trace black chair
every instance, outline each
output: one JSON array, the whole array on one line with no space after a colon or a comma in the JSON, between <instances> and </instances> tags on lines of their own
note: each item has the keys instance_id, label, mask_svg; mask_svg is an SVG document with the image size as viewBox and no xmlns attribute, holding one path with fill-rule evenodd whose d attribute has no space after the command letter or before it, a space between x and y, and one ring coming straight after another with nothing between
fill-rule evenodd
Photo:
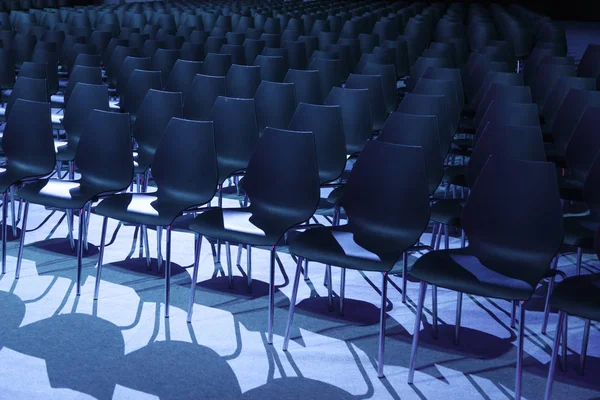
<instances>
[{"instance_id":1,"label":"black chair","mask_svg":"<svg viewBox=\"0 0 600 400\"><path fill-rule=\"evenodd\" d=\"M372 126L373 131L380 131L384 126L387 115L387 109L383 91L382 77L379 75L372 75L350 74L345 87L351 89L368 89L370 96L370 103L373 127Z\"/></svg>"},{"instance_id":2,"label":"black chair","mask_svg":"<svg viewBox=\"0 0 600 400\"><path fill-rule=\"evenodd\" d=\"M458 104L458 97L455 91L455 85L450 81L424 78L420 78L413 89L413 93L431 95L441 95L445 97L446 103L446 108L448 111L448 117L451 131L457 131L460 120L461 110Z\"/></svg>"},{"instance_id":3,"label":"black chair","mask_svg":"<svg viewBox=\"0 0 600 400\"><path fill-rule=\"evenodd\" d=\"M258 55L254 61L254 65L260 66L261 78L266 81L277 82L283 82L287 69L285 65L284 58L280 56L272 56Z\"/></svg>"},{"instance_id":4,"label":"black chair","mask_svg":"<svg viewBox=\"0 0 600 400\"><path fill-rule=\"evenodd\" d=\"M187 119L208 121L210 118L211 111L216 100L219 96L226 96L226 90L225 77L197 74L193 80L189 91L185 94L184 101L184 117Z\"/></svg>"},{"instance_id":5,"label":"black chair","mask_svg":"<svg viewBox=\"0 0 600 400\"><path fill-rule=\"evenodd\" d=\"M382 79L382 89L388 114L395 111L398 105L398 91L396 81L396 76L395 67L390 64L381 64L367 63L362 70L361 74L375 76L379 75Z\"/></svg>"},{"instance_id":6,"label":"black chair","mask_svg":"<svg viewBox=\"0 0 600 400\"><path fill-rule=\"evenodd\" d=\"M9 97L7 100L6 105L4 110L0 109L0 116L4 116L5 120L8 120L13 106L18 99L22 99L37 102L48 102L47 84L45 79L33 79L24 77L20 77L16 81Z\"/></svg>"},{"instance_id":7,"label":"black chair","mask_svg":"<svg viewBox=\"0 0 600 400\"><path fill-rule=\"evenodd\" d=\"M418 343L427 284L437 287L443 287L458 292L455 337L457 343L459 338L463 293L507 300L519 304L517 343L517 369L515 387L515 398L520 399L523 362L523 346L525 326L525 301L530 299L541 280L551 274L550 262L562 244L563 229L562 208L558 194L555 166L550 163L513 160L492 156L487 162L472 190L461 217L462 225L469 239L469 244L465 248L430 252L418 259L411 269L411 276L421 281L420 285L408 379L409 384L413 383ZM434 317L433 324L438 322Z\"/></svg>"},{"instance_id":8,"label":"black chair","mask_svg":"<svg viewBox=\"0 0 600 400\"><path fill-rule=\"evenodd\" d=\"M254 97L259 131L261 133L268 127L279 129L287 129L296 108L295 91L295 84L291 83L280 83L263 81L259 86Z\"/></svg>"},{"instance_id":9,"label":"black chair","mask_svg":"<svg viewBox=\"0 0 600 400\"><path fill-rule=\"evenodd\" d=\"M405 251L416 243L427 226L429 215L429 197L427 185L426 168L422 148L395 145L377 141L370 141L365 147L358 159L347 182L344 195L344 206L349 222L343 226L313 228L301 234L290 242L290 252L299 257L290 302L289 318L286 329L283 350L287 351L303 259L352 270L381 272L383 276L380 316L378 376L383 377L383 363L388 274ZM403 173L410 168L411 174ZM328 298L331 305L331 290Z\"/></svg>"},{"instance_id":10,"label":"black chair","mask_svg":"<svg viewBox=\"0 0 600 400\"><path fill-rule=\"evenodd\" d=\"M193 61L188 61L179 59L175 63L166 81L165 90L172 92L181 92L186 99L188 93L191 89L193 80L197 74L201 74L203 71L203 62Z\"/></svg>"},{"instance_id":11,"label":"black chair","mask_svg":"<svg viewBox=\"0 0 600 400\"><path fill-rule=\"evenodd\" d=\"M268 342L273 343L273 333L275 285L275 263L276 249L286 232L309 219L315 213L319 200L319 180L314 138L311 133L289 131L266 128L247 167L244 187L251 204L245 208L216 208L207 210L194 219L189 228L200 235L197 244L193 276L197 277L201 241L203 235L223 241L241 243L253 246L268 246L270 250ZM192 278L188 323L192 320L196 280ZM229 272L230 286L232 282L231 266ZM248 279L251 280L251 271L247 271Z\"/></svg>"},{"instance_id":12,"label":"black chair","mask_svg":"<svg viewBox=\"0 0 600 400\"><path fill-rule=\"evenodd\" d=\"M55 157L51 118L50 104L46 102L39 102L17 99L13 106L11 115L8 119L1 139L3 151L6 157L6 162L3 172L0 176L0 190L2 194L2 275L6 272L7 213L9 200L8 194L14 192L15 188L20 186L27 182L35 181L51 174L55 165ZM13 232L16 228L14 202L12 200ZM25 233L25 219L23 223L21 242Z\"/></svg>"},{"instance_id":13,"label":"black chair","mask_svg":"<svg viewBox=\"0 0 600 400\"><path fill-rule=\"evenodd\" d=\"M325 99L333 87L337 86L341 86L342 82L341 64L339 60L329 60L316 58L312 58L309 64L308 70L317 70L319 75L322 98Z\"/></svg>"},{"instance_id":14,"label":"black chair","mask_svg":"<svg viewBox=\"0 0 600 400\"><path fill-rule=\"evenodd\" d=\"M152 69L161 72L161 78L163 83L166 83L172 69L179 57L179 50L158 49L152 58Z\"/></svg>"},{"instance_id":15,"label":"black chair","mask_svg":"<svg viewBox=\"0 0 600 400\"><path fill-rule=\"evenodd\" d=\"M347 156L351 156L355 155L361 151L366 143L373 136L370 100L370 94L368 89L354 89L334 87L328 96L325 101L325 105L340 105L344 130Z\"/></svg>"},{"instance_id":16,"label":"black chair","mask_svg":"<svg viewBox=\"0 0 600 400\"><path fill-rule=\"evenodd\" d=\"M441 68L433 67L429 67L425 72L422 77L425 78L430 79L449 80L455 83L455 86L457 93L459 101L459 105L461 109L464 107L465 103L463 83L462 77L459 69Z\"/></svg>"},{"instance_id":17,"label":"black chair","mask_svg":"<svg viewBox=\"0 0 600 400\"><path fill-rule=\"evenodd\" d=\"M321 88L320 87L320 80L318 71L312 70L307 70L289 69L284 77L283 82L288 83L295 83L295 91L297 103L303 102L309 104L323 104Z\"/></svg>"},{"instance_id":18,"label":"black chair","mask_svg":"<svg viewBox=\"0 0 600 400\"><path fill-rule=\"evenodd\" d=\"M122 95L125 93L129 79L131 76L134 70L143 70L148 71L152 70L152 63L150 57L139 57L127 56L123 62L120 67L118 76L116 82L116 89L118 94Z\"/></svg>"},{"instance_id":19,"label":"black chair","mask_svg":"<svg viewBox=\"0 0 600 400\"><path fill-rule=\"evenodd\" d=\"M214 196L217 182L217 167L213 123L172 118L165 128L155 153L152 168L152 174L157 186L157 191L150 193L125 193L113 195L104 200L95 208L94 212L104 217L102 228L100 255L97 272L94 300L98 299L107 224L107 218L111 218L143 226L149 225L167 228L166 238L167 244L165 275L165 317L169 317L171 262L171 226L176 218L192 207L196 207L209 203ZM193 279L197 279L197 269Z\"/></svg>"},{"instance_id":20,"label":"black chair","mask_svg":"<svg viewBox=\"0 0 600 400\"><path fill-rule=\"evenodd\" d=\"M231 55L227 54L208 53L205 57L204 62L204 74L212 76L226 76L232 64Z\"/></svg>"},{"instance_id":21,"label":"black chair","mask_svg":"<svg viewBox=\"0 0 600 400\"><path fill-rule=\"evenodd\" d=\"M227 96L237 98L246 98L248 99L253 98L261 82L261 68L258 66L249 66L233 64L227 73L225 79Z\"/></svg>"},{"instance_id":22,"label":"black chair","mask_svg":"<svg viewBox=\"0 0 600 400\"><path fill-rule=\"evenodd\" d=\"M135 123L138 110L146 95L150 89L158 90L162 89L161 71L153 71L139 70L135 69L132 73L129 79L124 93L121 94L120 107L122 112L129 113L132 123Z\"/></svg>"},{"instance_id":23,"label":"black chair","mask_svg":"<svg viewBox=\"0 0 600 400\"><path fill-rule=\"evenodd\" d=\"M220 49L219 54L229 54L231 57L231 61L233 65L246 65L245 50L242 45L238 45L224 44Z\"/></svg>"}]
</instances>

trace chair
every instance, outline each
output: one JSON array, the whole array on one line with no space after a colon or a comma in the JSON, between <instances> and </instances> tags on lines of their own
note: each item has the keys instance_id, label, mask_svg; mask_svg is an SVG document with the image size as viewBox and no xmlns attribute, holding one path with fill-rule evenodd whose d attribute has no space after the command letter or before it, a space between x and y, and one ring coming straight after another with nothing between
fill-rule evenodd
<instances>
[{"instance_id":1,"label":"chair","mask_svg":"<svg viewBox=\"0 0 600 400\"><path fill-rule=\"evenodd\" d=\"M341 69L341 65L339 60L330 60L315 58L313 58L310 62L308 69L311 70L317 70L319 74L322 98L325 99L333 87L337 86L341 86L342 82Z\"/></svg>"},{"instance_id":2,"label":"chair","mask_svg":"<svg viewBox=\"0 0 600 400\"><path fill-rule=\"evenodd\" d=\"M382 79L381 75L372 75L350 74L346 83L345 87L351 89L369 89L371 111L373 126L373 131L378 131L382 129L385 123L387 116L387 108L384 97Z\"/></svg>"},{"instance_id":3,"label":"chair","mask_svg":"<svg viewBox=\"0 0 600 400\"><path fill-rule=\"evenodd\" d=\"M63 94L64 99L63 104L67 107L72 92L77 84L80 83L94 85L102 85L102 72L100 67L89 67L78 65L76 65L73 69L69 77L67 84Z\"/></svg>"},{"instance_id":4,"label":"chair","mask_svg":"<svg viewBox=\"0 0 600 400\"><path fill-rule=\"evenodd\" d=\"M20 77L16 81L14 86L8 99L4 110L0 109L0 115L2 115L2 111L4 111L4 116L5 120L8 120L13 106L18 99L22 99L37 102L48 102L48 96L46 80L44 79L33 79L24 77Z\"/></svg>"},{"instance_id":5,"label":"chair","mask_svg":"<svg viewBox=\"0 0 600 400\"><path fill-rule=\"evenodd\" d=\"M523 362L523 347L525 324L525 301L529 300L541 280L551 272L550 262L562 244L563 230L562 211L556 180L555 166L550 163L513 160L492 156L487 162L474 186L461 216L462 225L470 242L465 248L430 252L418 259L411 269L411 276L421 281L420 285L408 379L409 384L413 383L423 307L427 284L452 290L458 292L455 331L455 343L459 342L460 324L463 293L506 300L519 304L517 339L517 370L515 382L515 397L520 400ZM438 323L434 315L432 326ZM515 204L514 198L520 199Z\"/></svg>"},{"instance_id":6,"label":"chair","mask_svg":"<svg viewBox=\"0 0 600 400\"><path fill-rule=\"evenodd\" d=\"M212 76L226 76L226 75L232 64L231 54L225 54L207 53L205 57L204 62L204 74Z\"/></svg>"},{"instance_id":7,"label":"chair","mask_svg":"<svg viewBox=\"0 0 600 400\"><path fill-rule=\"evenodd\" d=\"M286 74L283 80L284 83L295 83L295 91L297 103L303 102L309 104L323 104L321 88L320 87L320 80L318 71L312 70L307 70L289 69Z\"/></svg>"},{"instance_id":8,"label":"chair","mask_svg":"<svg viewBox=\"0 0 600 400\"><path fill-rule=\"evenodd\" d=\"M177 217L189 209L209 203L214 196L217 179L217 167L213 123L172 118L167 125L155 153L152 168L152 175L157 186L157 191L150 193L124 193L111 196L104 200L95 208L94 212L104 217L102 228L100 255L97 272L94 300L98 299L107 224L107 218L112 218L143 226L149 225L166 228L167 232L166 236L167 246L165 276L165 317L169 317L171 261L171 226Z\"/></svg>"},{"instance_id":9,"label":"chair","mask_svg":"<svg viewBox=\"0 0 600 400\"><path fill-rule=\"evenodd\" d=\"M456 94L454 85L452 81L421 78L416 84L411 93L431 95L441 95L445 97L449 120L452 131L457 131L459 123L461 111L458 104L458 97Z\"/></svg>"},{"instance_id":10,"label":"chair","mask_svg":"<svg viewBox=\"0 0 600 400\"><path fill-rule=\"evenodd\" d=\"M47 179L28 184L19 190L18 196L25 201L21 241L18 255L16 276L18 279L23 253L23 248L29 205L31 203L43 205L47 207L79 211L79 222L77 256L77 274L76 295L80 296L83 250L87 235L86 223L91 207L91 203L99 200L104 196L124 190L129 186L133 176L133 159L131 149L131 140L128 115L97 110L93 110L89 115L84 133L78 144L75 157L75 162L81 175L79 179L73 180ZM67 219L69 223L69 231L72 232L72 217ZM105 162L110 159L110 163Z\"/></svg>"},{"instance_id":11,"label":"chair","mask_svg":"<svg viewBox=\"0 0 600 400\"><path fill-rule=\"evenodd\" d=\"M341 109L344 135L345 134L346 152L348 156L353 156L361 151L366 143L373 135L370 106L370 95L368 89L354 89L334 87L325 101L325 105L339 105Z\"/></svg>"},{"instance_id":12,"label":"chair","mask_svg":"<svg viewBox=\"0 0 600 400\"><path fill-rule=\"evenodd\" d=\"M35 50L32 56L32 62L44 64L46 67L47 72L46 77L48 85L49 94L52 95L57 94L59 85L58 82L58 59L56 53L47 51L39 50Z\"/></svg>"},{"instance_id":13,"label":"chair","mask_svg":"<svg viewBox=\"0 0 600 400\"><path fill-rule=\"evenodd\" d=\"M187 94L191 89L193 80L197 74L201 74L203 71L203 62L193 61L189 61L178 59L175 63L166 81L165 90L172 92L181 92L185 98Z\"/></svg>"},{"instance_id":14,"label":"chair","mask_svg":"<svg viewBox=\"0 0 600 400\"><path fill-rule=\"evenodd\" d=\"M231 60L232 64L242 65L246 65L245 50L243 46L241 45L223 44L219 52L221 54L228 54L231 56Z\"/></svg>"},{"instance_id":15,"label":"chair","mask_svg":"<svg viewBox=\"0 0 600 400\"><path fill-rule=\"evenodd\" d=\"M256 109L256 114L259 132L262 134L266 127L281 129L287 129L296 108L295 91L295 84L291 83L279 83L264 81L259 85L254 98Z\"/></svg>"},{"instance_id":16,"label":"chair","mask_svg":"<svg viewBox=\"0 0 600 400\"><path fill-rule=\"evenodd\" d=\"M398 105L398 91L396 81L396 74L394 66L391 64L381 64L367 63L362 70L361 74L368 75L379 75L382 79L382 89L385 100L386 108L388 113L395 111Z\"/></svg>"},{"instance_id":17,"label":"chair","mask_svg":"<svg viewBox=\"0 0 600 400\"><path fill-rule=\"evenodd\" d=\"M161 78L162 82L166 84L168 78L172 70L180 55L179 50L175 50L161 49L159 48L153 56L152 59L152 69L161 72Z\"/></svg>"},{"instance_id":18,"label":"chair","mask_svg":"<svg viewBox=\"0 0 600 400\"><path fill-rule=\"evenodd\" d=\"M197 74L193 80L189 91L184 96L184 117L187 119L208 121L210 118L211 111L216 100L219 96L226 96L226 92L225 77L211 76L201 74Z\"/></svg>"},{"instance_id":19,"label":"chair","mask_svg":"<svg viewBox=\"0 0 600 400\"><path fill-rule=\"evenodd\" d=\"M190 229L200 235L197 244L193 276L197 277L202 236L218 239L227 243L233 242L246 244L252 246L266 246L270 247L268 342L273 343L273 333L275 286L275 259L277 246L287 231L309 219L315 213L319 200L319 180L314 138L311 133L290 131L275 129L268 127L264 132L249 162L246 171L244 187L251 204L245 208L216 208L205 211L194 219L190 224ZM187 320L191 323L196 285L196 280L192 278L190 302ZM229 281L232 285L232 265L228 261ZM250 283L251 277L250 264L247 274Z\"/></svg>"},{"instance_id":20,"label":"chair","mask_svg":"<svg viewBox=\"0 0 600 400\"><path fill-rule=\"evenodd\" d=\"M122 94L120 103L121 111L124 112L129 113L132 120L132 124L135 122L139 108L149 90L153 89L158 90L162 90L161 71L151 71L139 70L135 69L132 73L128 81L125 92Z\"/></svg>"},{"instance_id":21,"label":"chair","mask_svg":"<svg viewBox=\"0 0 600 400\"><path fill-rule=\"evenodd\" d=\"M381 272L383 277L380 315L378 376L383 378L383 363L388 274L405 251L416 243L427 226L429 215L429 200L425 162L422 148L401 146L371 140L361 153L352 170L345 188L344 205L348 219L348 225L314 228L302 233L290 242L290 252L298 257L283 348L287 352L303 259L341 267L342 271L346 269ZM332 295L329 289L329 300L331 305ZM328 287L332 287L330 273ZM403 173L410 168L411 174Z\"/></svg>"},{"instance_id":22,"label":"chair","mask_svg":"<svg viewBox=\"0 0 600 400\"><path fill-rule=\"evenodd\" d=\"M278 82L283 82L287 70L285 67L284 58L279 56L270 56L258 55L254 61L254 65L260 66L261 77L263 81Z\"/></svg>"},{"instance_id":23,"label":"chair","mask_svg":"<svg viewBox=\"0 0 600 400\"><path fill-rule=\"evenodd\" d=\"M225 78L227 97L243 98L253 98L261 82L261 68L258 66L249 66L233 64L227 73Z\"/></svg>"},{"instance_id":24,"label":"chair","mask_svg":"<svg viewBox=\"0 0 600 400\"><path fill-rule=\"evenodd\" d=\"M454 82L457 93L459 100L459 104L460 108L464 107L465 103L463 84L463 82L460 71L459 69L442 68L430 67L425 72L422 77L425 78L430 79L449 80Z\"/></svg>"},{"instance_id":25,"label":"chair","mask_svg":"<svg viewBox=\"0 0 600 400\"><path fill-rule=\"evenodd\" d=\"M8 193L14 193L15 188L27 182L32 182L51 174L55 165L55 157L51 118L50 104L46 102L36 102L18 98L14 103L11 114L7 121L1 141L3 151L6 157L6 163L0 176L0 190L2 194L2 274L6 274L6 265L7 219L9 198ZM21 247L25 233L25 220L24 218L21 236ZM13 232L16 227L15 219L14 200L13 203Z\"/></svg>"},{"instance_id":26,"label":"chair","mask_svg":"<svg viewBox=\"0 0 600 400\"><path fill-rule=\"evenodd\" d=\"M148 71L152 70L152 62L150 57L137 57L127 56L123 62L119 70L119 74L116 81L116 89L118 94L122 95L125 93L129 79L131 76L134 70L143 70Z\"/></svg>"}]
</instances>

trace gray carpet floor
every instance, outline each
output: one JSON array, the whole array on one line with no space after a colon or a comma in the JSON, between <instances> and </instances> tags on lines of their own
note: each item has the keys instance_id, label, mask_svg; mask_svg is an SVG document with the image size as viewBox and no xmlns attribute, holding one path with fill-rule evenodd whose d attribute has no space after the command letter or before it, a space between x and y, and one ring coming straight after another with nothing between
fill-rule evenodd
<instances>
[{"instance_id":1,"label":"gray carpet floor","mask_svg":"<svg viewBox=\"0 0 600 400\"><path fill-rule=\"evenodd\" d=\"M378 274L347 272L345 316L327 310L327 289L323 286L324 266L312 262L309 269L310 281L301 281L289 352L281 350L295 264L285 247L278 254L274 345L266 344L269 251L253 249L253 287L250 293L246 285L246 255L244 250L241 266L234 269L234 289L228 289L222 266L215 262L208 240L203 243L193 323L186 323L194 240L190 233L174 231L171 318L163 319L164 279L157 271L155 231L149 230L152 270L148 270L144 259L138 256L138 229L109 219L100 297L96 303L93 299L101 220L97 215L91 218L88 250L84 255L82 296L75 296L76 255L70 250L64 213L33 205L30 209L21 279L14 279L18 240L9 235L7 254L8 272L0 278L0 399L385 399L508 399L514 396L516 331L510 327L510 303L472 296L464 296L461 341L456 347L453 343L456 295L451 291L439 290L440 338L430 338L431 300L428 294L414 385L406 384L414 322L418 284L409 281L407 304L401 304L401 277L392 277L388 290L385 379L377 378L377 344L381 278ZM585 376L577 375L583 323L574 317L569 320L568 371L557 371L554 389L554 399L600 399L600 323L593 323ZM527 305L523 396L528 399L542 399L557 316L553 310L547 334L540 334L544 297L547 286L543 283ZM558 266L570 275L574 274L575 250L566 248ZM599 271L600 264L594 254L584 254L584 273ZM234 206L239 200L230 188L223 204ZM334 291L339 294L339 269L333 268ZM459 246L459 234L454 232L449 246ZM424 233L422 241L429 244L430 232ZM582 49L581 43L572 45L570 36L570 49ZM231 247L235 263L237 248Z\"/></svg>"}]
</instances>

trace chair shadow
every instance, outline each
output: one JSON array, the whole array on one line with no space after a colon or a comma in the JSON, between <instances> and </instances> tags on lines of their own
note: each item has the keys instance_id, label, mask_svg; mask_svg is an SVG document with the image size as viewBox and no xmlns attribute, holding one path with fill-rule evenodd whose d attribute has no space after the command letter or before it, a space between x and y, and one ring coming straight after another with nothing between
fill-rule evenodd
<instances>
[{"instance_id":1,"label":"chair shadow","mask_svg":"<svg viewBox=\"0 0 600 400\"><path fill-rule=\"evenodd\" d=\"M0 350L8 338L14 336L25 316L26 308L25 303L17 296L8 292L0 291L0 321L2 321L0 324Z\"/></svg>"},{"instance_id":2,"label":"chair shadow","mask_svg":"<svg viewBox=\"0 0 600 400\"><path fill-rule=\"evenodd\" d=\"M306 378L293 377L273 380L257 388L245 392L241 399L248 400L279 399L294 398L309 399L328 399L345 400L355 399L359 398L335 386L318 381Z\"/></svg>"}]
</instances>

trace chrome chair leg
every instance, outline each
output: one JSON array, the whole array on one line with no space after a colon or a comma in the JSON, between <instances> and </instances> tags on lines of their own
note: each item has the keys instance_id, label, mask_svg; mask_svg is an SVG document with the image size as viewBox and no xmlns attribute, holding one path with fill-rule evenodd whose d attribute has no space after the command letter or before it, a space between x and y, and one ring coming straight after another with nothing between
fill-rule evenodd
<instances>
[{"instance_id":1,"label":"chrome chair leg","mask_svg":"<svg viewBox=\"0 0 600 400\"><path fill-rule=\"evenodd\" d=\"M243 245L242 244L238 244L238 249L236 262L236 266L241 267L241 261Z\"/></svg>"},{"instance_id":2,"label":"chrome chair leg","mask_svg":"<svg viewBox=\"0 0 600 400\"><path fill-rule=\"evenodd\" d=\"M512 301L511 308L511 328L513 328L513 330L516 326L516 320L515 322L516 316L517 301Z\"/></svg>"},{"instance_id":3,"label":"chrome chair leg","mask_svg":"<svg viewBox=\"0 0 600 400\"><path fill-rule=\"evenodd\" d=\"M455 333L454 344L457 345L459 344L460 334L461 319L462 313L462 304L463 296L462 292L457 292L457 305L456 312L455 329Z\"/></svg>"},{"instance_id":4,"label":"chrome chair leg","mask_svg":"<svg viewBox=\"0 0 600 400\"><path fill-rule=\"evenodd\" d=\"M440 248L441 239L442 235L443 228L443 224L439 223L438 226L438 231L436 237L436 241L434 249L437 250L441 249Z\"/></svg>"},{"instance_id":5,"label":"chrome chair leg","mask_svg":"<svg viewBox=\"0 0 600 400\"><path fill-rule=\"evenodd\" d=\"M251 253L251 249L252 249L250 245L247 245L247 270L248 290L251 291L252 289L252 266Z\"/></svg>"},{"instance_id":6,"label":"chrome chair leg","mask_svg":"<svg viewBox=\"0 0 600 400\"><path fill-rule=\"evenodd\" d=\"M517 358L516 372L515 385L515 400L519 400L521 397L522 380L523 370L523 366L524 338L525 334L524 330L525 326L525 302L520 300L519 305L518 335Z\"/></svg>"},{"instance_id":7,"label":"chrome chair leg","mask_svg":"<svg viewBox=\"0 0 600 400\"><path fill-rule=\"evenodd\" d=\"M106 233L107 227L108 217L104 217L103 219L101 236L101 240L99 254L98 264L96 274L96 278L94 296L94 300L98 300L102 269L105 246Z\"/></svg>"},{"instance_id":8,"label":"chrome chair leg","mask_svg":"<svg viewBox=\"0 0 600 400\"><path fill-rule=\"evenodd\" d=\"M291 326L293 321L295 305L296 301L302 265L303 258L299 257L297 262L297 266L294 279L292 293L290 301L290 305L288 315L288 319L284 336L283 351L287 351L290 337L291 330Z\"/></svg>"},{"instance_id":9,"label":"chrome chair leg","mask_svg":"<svg viewBox=\"0 0 600 400\"><path fill-rule=\"evenodd\" d=\"M434 221L432 224L432 232L431 236L430 247L433 249L436 242L436 235L437 227L438 223Z\"/></svg>"},{"instance_id":10,"label":"chrome chair leg","mask_svg":"<svg viewBox=\"0 0 600 400\"><path fill-rule=\"evenodd\" d=\"M87 252L89 249L88 235L91 216L91 208L92 204L90 201L84 209L85 226L84 227L84 239L83 237L84 245L84 250Z\"/></svg>"},{"instance_id":11,"label":"chrome chair leg","mask_svg":"<svg viewBox=\"0 0 600 400\"><path fill-rule=\"evenodd\" d=\"M187 321L189 323L191 323L193 313L193 309L195 301L195 292L199 267L199 261L201 250L202 240L202 236L198 235L196 242L196 247L195 252L193 273L192 275L190 295L188 310Z\"/></svg>"},{"instance_id":12,"label":"chrome chair leg","mask_svg":"<svg viewBox=\"0 0 600 400\"><path fill-rule=\"evenodd\" d=\"M7 239L7 215L8 207L7 200L8 196L6 191L2 195L2 274L6 274L6 245Z\"/></svg>"},{"instance_id":13,"label":"chrome chair leg","mask_svg":"<svg viewBox=\"0 0 600 400\"><path fill-rule=\"evenodd\" d=\"M547 382L545 391L544 400L550 400L551 396L553 381L555 373L558 356L562 332L564 328L564 322L566 315L563 311L559 311L558 315L558 319L556 331L556 335L553 346L552 356L549 369Z\"/></svg>"},{"instance_id":14,"label":"chrome chair leg","mask_svg":"<svg viewBox=\"0 0 600 400\"><path fill-rule=\"evenodd\" d=\"M170 289L171 267L171 226L166 227L167 231L166 238L167 243L166 250L166 257L165 278L165 318L169 318L170 294Z\"/></svg>"},{"instance_id":15,"label":"chrome chair leg","mask_svg":"<svg viewBox=\"0 0 600 400\"><path fill-rule=\"evenodd\" d=\"M461 248L464 248L466 243L466 235L464 229L461 229Z\"/></svg>"},{"instance_id":16,"label":"chrome chair leg","mask_svg":"<svg viewBox=\"0 0 600 400\"><path fill-rule=\"evenodd\" d=\"M423 306L427 287L427 283L422 281L419 288L419 293L417 309L415 317L415 324L413 334L413 338L410 358L408 379L408 383L411 384L413 383L416 364L416 358L418 347L418 342L422 316Z\"/></svg>"},{"instance_id":17,"label":"chrome chair leg","mask_svg":"<svg viewBox=\"0 0 600 400\"><path fill-rule=\"evenodd\" d=\"M149 244L148 237L148 233L147 226L143 225L141 230L141 234L144 236L144 240L146 257L147 268L150 270L152 269L151 266L151 258Z\"/></svg>"},{"instance_id":18,"label":"chrome chair leg","mask_svg":"<svg viewBox=\"0 0 600 400\"><path fill-rule=\"evenodd\" d=\"M309 279L308 270L308 259L305 259L304 262L304 280L308 280ZM324 283L325 285L325 282Z\"/></svg>"},{"instance_id":19,"label":"chrome chair leg","mask_svg":"<svg viewBox=\"0 0 600 400\"><path fill-rule=\"evenodd\" d=\"M547 327L549 316L550 308L549 304L551 295L554 287L555 281L556 276L552 276L550 279L547 291L546 300L545 298L544 316L541 331L542 334L546 334Z\"/></svg>"},{"instance_id":20,"label":"chrome chair leg","mask_svg":"<svg viewBox=\"0 0 600 400\"><path fill-rule=\"evenodd\" d=\"M71 250L75 250L75 245L74 241L73 230L74 216L73 218L74 213L72 209L67 209L69 210L66 210L67 221L68 229L68 235L70 243L71 249Z\"/></svg>"},{"instance_id":21,"label":"chrome chair leg","mask_svg":"<svg viewBox=\"0 0 600 400\"><path fill-rule=\"evenodd\" d=\"M217 239L216 244L216 262L219 263L221 262L221 241ZM218 186L218 207L222 207L222 196L223 186L222 184Z\"/></svg>"},{"instance_id":22,"label":"chrome chair leg","mask_svg":"<svg viewBox=\"0 0 600 400\"><path fill-rule=\"evenodd\" d=\"M341 269L340 288L340 304L339 313L342 317L344 314L344 309L345 289L346 271L346 267Z\"/></svg>"},{"instance_id":23,"label":"chrome chair leg","mask_svg":"<svg viewBox=\"0 0 600 400\"><path fill-rule=\"evenodd\" d=\"M406 303L407 293L406 295L407 290L408 268L408 252L405 251L403 254L403 264L402 285L402 303L404 304Z\"/></svg>"},{"instance_id":24,"label":"chrome chair leg","mask_svg":"<svg viewBox=\"0 0 600 400\"><path fill-rule=\"evenodd\" d=\"M162 232L163 228L161 227L157 227L157 256L158 272L160 273L162 270L163 263L162 248Z\"/></svg>"},{"instance_id":25,"label":"chrome chair leg","mask_svg":"<svg viewBox=\"0 0 600 400\"><path fill-rule=\"evenodd\" d=\"M444 225L444 233L445 239L444 246L445 244L445 249L448 250L450 249L449 244L449 230L448 225Z\"/></svg>"},{"instance_id":26,"label":"chrome chair leg","mask_svg":"<svg viewBox=\"0 0 600 400\"><path fill-rule=\"evenodd\" d=\"M273 343L273 335L274 313L274 307L275 285L275 263L276 249L274 245L270 251L270 265L269 288L269 307L268 330L268 343L271 344Z\"/></svg>"},{"instance_id":27,"label":"chrome chair leg","mask_svg":"<svg viewBox=\"0 0 600 400\"><path fill-rule=\"evenodd\" d=\"M69 180L74 180L75 166L75 165L74 161L70 161L68 162L69 176Z\"/></svg>"},{"instance_id":28,"label":"chrome chair leg","mask_svg":"<svg viewBox=\"0 0 600 400\"><path fill-rule=\"evenodd\" d=\"M580 246L577 250L577 259L576 263L577 269L577 275L581 275L582 263L582 249Z\"/></svg>"},{"instance_id":29,"label":"chrome chair leg","mask_svg":"<svg viewBox=\"0 0 600 400\"><path fill-rule=\"evenodd\" d=\"M62 179L61 175L62 167L62 161L57 161L56 164L56 174L58 179Z\"/></svg>"},{"instance_id":30,"label":"chrome chair leg","mask_svg":"<svg viewBox=\"0 0 600 400\"><path fill-rule=\"evenodd\" d=\"M584 332L582 342L580 358L580 362L579 375L583 376L584 374L587 355L587 349L589 341L589 337L591 325L591 321L586 319L585 323Z\"/></svg>"},{"instance_id":31,"label":"chrome chair leg","mask_svg":"<svg viewBox=\"0 0 600 400\"><path fill-rule=\"evenodd\" d=\"M79 224L78 234L77 253L77 280L76 295L80 297L81 291L81 281L82 269L83 247L83 235L85 223L85 219L84 214L85 206L79 210L79 220L78 218Z\"/></svg>"},{"instance_id":32,"label":"chrome chair leg","mask_svg":"<svg viewBox=\"0 0 600 400\"><path fill-rule=\"evenodd\" d=\"M17 234L17 226L16 222L17 216L16 212L15 199L15 187L11 185L10 189L10 193L11 213L11 218L12 228L13 238L16 238Z\"/></svg>"},{"instance_id":33,"label":"chrome chair leg","mask_svg":"<svg viewBox=\"0 0 600 400\"><path fill-rule=\"evenodd\" d=\"M17 259L17 262L15 274L15 279L19 279L23 255L26 229L29 206L29 202L25 200L24 212L23 216L22 229Z\"/></svg>"},{"instance_id":34,"label":"chrome chair leg","mask_svg":"<svg viewBox=\"0 0 600 400\"><path fill-rule=\"evenodd\" d=\"M332 274L331 267L330 265L326 265L327 282L328 294L328 307L330 312L334 311L333 310L333 295Z\"/></svg>"},{"instance_id":35,"label":"chrome chair leg","mask_svg":"<svg viewBox=\"0 0 600 400\"><path fill-rule=\"evenodd\" d=\"M568 339L568 314L565 314L563 325L562 339L561 358L561 368L563 371L567 371L567 361Z\"/></svg>"},{"instance_id":36,"label":"chrome chair leg","mask_svg":"<svg viewBox=\"0 0 600 400\"><path fill-rule=\"evenodd\" d=\"M378 377L383 379L384 375L383 371L384 367L384 359L385 337L386 314L387 292L387 271L382 274L383 277L382 282L382 293L381 298L380 319L379 339L378 358Z\"/></svg>"},{"instance_id":37,"label":"chrome chair leg","mask_svg":"<svg viewBox=\"0 0 600 400\"><path fill-rule=\"evenodd\" d=\"M228 272L229 288L232 289L233 287L233 276L231 259L230 244L229 242L225 242L226 250L226 255Z\"/></svg>"},{"instance_id":38,"label":"chrome chair leg","mask_svg":"<svg viewBox=\"0 0 600 400\"><path fill-rule=\"evenodd\" d=\"M432 336L435 340L436 339L438 338L438 301L437 296L438 292L437 287L438 286L432 285L432 328L433 328L432 332Z\"/></svg>"}]
</instances>

